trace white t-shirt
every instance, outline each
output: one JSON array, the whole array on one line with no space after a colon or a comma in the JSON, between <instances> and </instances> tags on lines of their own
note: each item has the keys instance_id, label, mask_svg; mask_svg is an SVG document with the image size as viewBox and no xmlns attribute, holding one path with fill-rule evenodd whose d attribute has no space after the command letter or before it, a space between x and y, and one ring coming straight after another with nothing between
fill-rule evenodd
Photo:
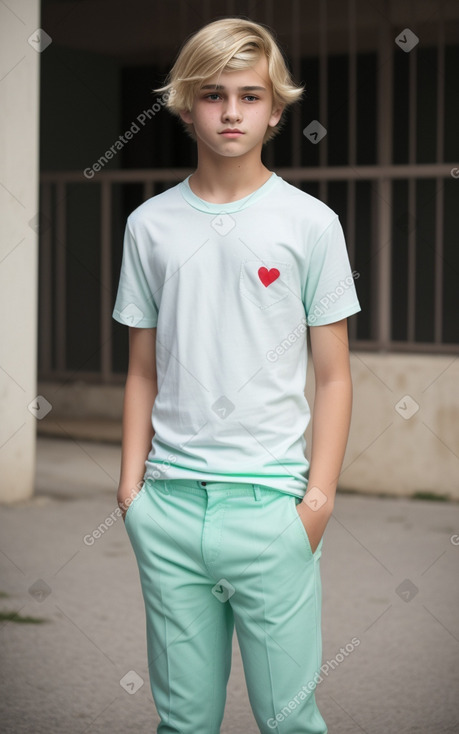
<instances>
[{"instance_id":1,"label":"white t-shirt","mask_svg":"<svg viewBox=\"0 0 459 734\"><path fill-rule=\"evenodd\" d=\"M113 318L125 325L140 328L156 327L157 393L152 412L152 423L155 433L146 463L145 479L185 479L258 483L302 498L306 492L308 472L304 435L311 413L304 393L307 361L306 328L332 323L360 311L342 229L335 211L273 173L267 182L245 198L225 204L206 202L193 193L187 179L140 205L127 217L121 271Z\"/></svg>"}]
</instances>

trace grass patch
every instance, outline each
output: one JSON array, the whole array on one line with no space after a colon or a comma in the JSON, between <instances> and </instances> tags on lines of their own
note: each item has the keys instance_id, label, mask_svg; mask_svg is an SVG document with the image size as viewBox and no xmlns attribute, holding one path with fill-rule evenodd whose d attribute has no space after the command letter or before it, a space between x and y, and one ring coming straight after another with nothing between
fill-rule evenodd
<instances>
[{"instance_id":1,"label":"grass patch","mask_svg":"<svg viewBox=\"0 0 459 734\"><path fill-rule=\"evenodd\" d=\"M47 620L42 618L38 618L27 616L22 616L17 612L10 612L0 611L0 622L7 621L24 624L40 624L46 622Z\"/></svg>"},{"instance_id":2,"label":"grass patch","mask_svg":"<svg viewBox=\"0 0 459 734\"><path fill-rule=\"evenodd\" d=\"M424 491L418 491L412 494L412 498L422 500L446 502L450 501L449 497L445 495L441 495L427 491L423 492Z\"/></svg>"}]
</instances>

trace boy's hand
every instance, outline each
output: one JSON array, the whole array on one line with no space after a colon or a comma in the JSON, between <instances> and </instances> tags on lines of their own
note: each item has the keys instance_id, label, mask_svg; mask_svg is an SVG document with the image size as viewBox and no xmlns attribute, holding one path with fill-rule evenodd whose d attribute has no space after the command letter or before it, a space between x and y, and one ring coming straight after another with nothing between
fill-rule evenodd
<instances>
[{"instance_id":1,"label":"boy's hand","mask_svg":"<svg viewBox=\"0 0 459 734\"><path fill-rule=\"evenodd\" d=\"M322 537L330 516L330 511L326 504L317 511L312 510L304 501L297 504L296 508L304 527L308 537L312 552L315 553Z\"/></svg>"},{"instance_id":2,"label":"boy's hand","mask_svg":"<svg viewBox=\"0 0 459 734\"><path fill-rule=\"evenodd\" d=\"M143 485L143 481L132 487L125 487L119 486L117 493L117 498L118 506L121 510L123 522L125 521L126 513L129 506L135 497L139 492Z\"/></svg>"}]
</instances>

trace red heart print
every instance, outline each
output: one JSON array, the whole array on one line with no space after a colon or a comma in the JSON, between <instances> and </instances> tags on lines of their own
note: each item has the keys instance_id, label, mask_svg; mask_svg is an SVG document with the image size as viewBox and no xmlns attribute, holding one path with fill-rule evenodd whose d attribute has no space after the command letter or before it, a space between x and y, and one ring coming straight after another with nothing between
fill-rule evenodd
<instances>
[{"instance_id":1,"label":"red heart print","mask_svg":"<svg viewBox=\"0 0 459 734\"><path fill-rule=\"evenodd\" d=\"M261 267L258 271L258 275L261 281L266 288L280 276L280 272L277 268L272 268L268 271L267 267Z\"/></svg>"}]
</instances>

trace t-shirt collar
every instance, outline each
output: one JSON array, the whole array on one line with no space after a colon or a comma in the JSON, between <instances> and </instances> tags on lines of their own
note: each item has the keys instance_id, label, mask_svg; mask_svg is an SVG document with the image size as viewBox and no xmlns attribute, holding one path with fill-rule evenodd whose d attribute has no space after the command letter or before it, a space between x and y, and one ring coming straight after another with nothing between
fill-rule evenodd
<instances>
[{"instance_id":1,"label":"t-shirt collar","mask_svg":"<svg viewBox=\"0 0 459 734\"><path fill-rule=\"evenodd\" d=\"M184 198L190 205L199 210L210 214L233 213L252 205L271 190L281 178L273 171L270 178L260 187L245 197L241 199L225 203L219 203L209 202L202 199L193 192L189 184L189 179L191 174L179 184L179 188Z\"/></svg>"}]
</instances>

